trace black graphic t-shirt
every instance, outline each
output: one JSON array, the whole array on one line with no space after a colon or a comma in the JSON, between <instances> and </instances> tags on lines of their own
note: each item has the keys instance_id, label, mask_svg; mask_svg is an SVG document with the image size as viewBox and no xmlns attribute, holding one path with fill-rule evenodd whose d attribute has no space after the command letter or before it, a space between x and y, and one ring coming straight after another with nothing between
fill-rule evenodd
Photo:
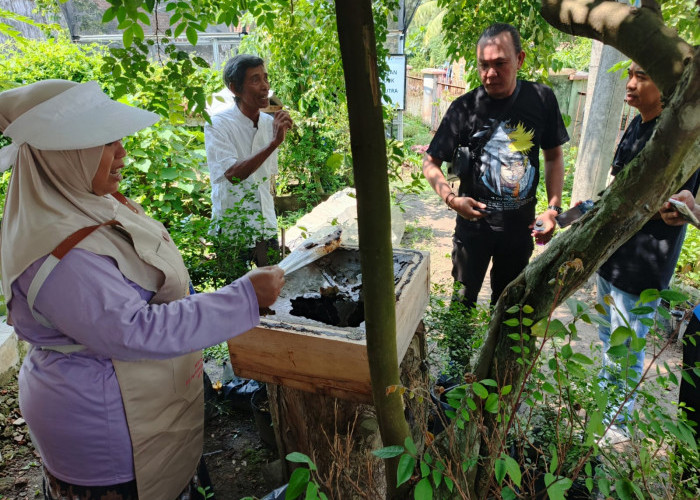
<instances>
[{"instance_id":1,"label":"black graphic t-shirt","mask_svg":"<svg viewBox=\"0 0 700 500\"><path fill-rule=\"evenodd\" d=\"M526 228L535 219L536 192L539 179L539 149L551 149L566 143L569 138L561 116L556 98L551 89L543 84L521 81L519 94L508 110L509 99L492 99L481 86L456 99L448 109L427 151L432 156L443 161L451 161L458 146L469 146L472 158L472 169L460 178L459 195L471 197L486 204L489 214L480 221L472 222L457 216L456 235L479 230L511 231Z\"/></svg>"},{"instance_id":2,"label":"black graphic t-shirt","mask_svg":"<svg viewBox=\"0 0 700 500\"><path fill-rule=\"evenodd\" d=\"M598 274L619 289L634 295L640 295L643 290L651 288L661 290L668 287L681 251L687 226L669 226L661 218L652 218L640 230L618 249L598 270ZM612 165L612 174L616 175L640 153L652 135L658 119L642 122L641 115L637 115L627 128L618 146ZM684 183L679 191L686 189L696 195L700 186L700 169Z\"/></svg>"}]
</instances>

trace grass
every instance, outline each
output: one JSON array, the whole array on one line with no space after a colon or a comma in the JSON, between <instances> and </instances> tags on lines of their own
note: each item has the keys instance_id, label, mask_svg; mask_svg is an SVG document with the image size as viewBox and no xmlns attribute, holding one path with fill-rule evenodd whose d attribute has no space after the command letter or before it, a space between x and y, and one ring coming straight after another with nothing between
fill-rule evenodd
<instances>
[{"instance_id":1,"label":"grass","mask_svg":"<svg viewBox=\"0 0 700 500\"><path fill-rule=\"evenodd\" d=\"M432 228L419 227L416 223L408 222L406 225L404 234L402 238L401 245L408 248L421 250L425 250L429 249L430 245L434 240L434 233Z\"/></svg>"},{"instance_id":2,"label":"grass","mask_svg":"<svg viewBox=\"0 0 700 500\"><path fill-rule=\"evenodd\" d=\"M403 116L404 121L403 128L404 145L405 144L407 148L415 145L428 145L432 139L433 135L429 127L422 122L420 118L405 114Z\"/></svg>"}]
</instances>

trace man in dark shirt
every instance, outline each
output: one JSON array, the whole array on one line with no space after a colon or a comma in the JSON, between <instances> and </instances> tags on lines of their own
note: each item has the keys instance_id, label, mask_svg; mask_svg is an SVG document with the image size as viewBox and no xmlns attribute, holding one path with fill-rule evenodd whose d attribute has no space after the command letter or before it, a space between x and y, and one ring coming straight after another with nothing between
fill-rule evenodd
<instances>
[{"instance_id":1,"label":"man in dark shirt","mask_svg":"<svg viewBox=\"0 0 700 500\"><path fill-rule=\"evenodd\" d=\"M542 245L551 239L555 226L555 217L560 211L564 172L562 148L568 137L555 97L551 89L541 84L517 80L517 73L525 58L518 31L512 25L497 23L486 29L477 42L477 57L482 85L454 101L445 115L428 149L423 162L423 174L437 193L457 215L452 254L453 276L460 289L457 298L467 307L474 307L489 264L493 258L491 274L491 302L495 303L503 290L526 266L534 248L532 236ZM458 193L454 193L440 168L443 162L452 161L456 148L469 147L470 168L459 172L460 182ZM539 149L543 149L546 188L550 207L537 218L542 221L534 232L536 191L539 180Z\"/></svg>"},{"instance_id":2,"label":"man in dark shirt","mask_svg":"<svg viewBox=\"0 0 700 500\"><path fill-rule=\"evenodd\" d=\"M643 305L652 307L654 311L647 314L634 314L630 311L637 306L642 291L646 289L662 290L668 287L680 253L685 233L685 226L670 225L662 220L660 214L656 214L635 235L618 249L598 270L597 281L598 301L605 309L610 326L598 326L599 337L603 343L604 358L601 379L616 385L616 398L622 401L640 378L644 368L645 349L630 348L628 361L619 366L607 353L610 347L610 335L619 327L626 327L625 317L637 338L645 338L659 301ZM632 63L628 70L628 81L626 87L626 99L629 105L639 109L639 114L631 122L620 141L612 164L612 174L617 175L642 149L652 135L662 109L660 92L644 70L637 63ZM633 392L618 413L619 404L611 410L607 420L612 420L616 412L615 423L620 426L619 431L625 431L624 420L633 411L635 396ZM698 188L698 171L681 187L696 195ZM603 299L609 295L615 304L612 308Z\"/></svg>"}]
</instances>

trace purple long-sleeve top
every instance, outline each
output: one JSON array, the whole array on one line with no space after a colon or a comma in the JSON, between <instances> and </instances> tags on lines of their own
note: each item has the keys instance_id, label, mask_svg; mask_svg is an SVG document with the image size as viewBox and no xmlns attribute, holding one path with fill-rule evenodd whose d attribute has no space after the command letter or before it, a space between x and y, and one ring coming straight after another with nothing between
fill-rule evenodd
<instances>
[{"instance_id":1,"label":"purple long-sleeve top","mask_svg":"<svg viewBox=\"0 0 700 500\"><path fill-rule=\"evenodd\" d=\"M132 449L121 395L112 360L166 359L217 344L250 329L259 323L257 298L250 280L244 277L213 293L197 294L166 304L152 305L148 303L153 294L123 276L112 259L79 249L72 249L60 262L47 278L36 297L34 308L56 327L47 329L36 321L29 310L26 295L31 282L45 257L34 263L12 284L13 297L8 306L17 336L35 346L82 344L87 350L69 354L31 348L24 361L19 375L20 407L47 469L58 478L71 483L88 486L117 484L135 479Z\"/></svg>"}]
</instances>

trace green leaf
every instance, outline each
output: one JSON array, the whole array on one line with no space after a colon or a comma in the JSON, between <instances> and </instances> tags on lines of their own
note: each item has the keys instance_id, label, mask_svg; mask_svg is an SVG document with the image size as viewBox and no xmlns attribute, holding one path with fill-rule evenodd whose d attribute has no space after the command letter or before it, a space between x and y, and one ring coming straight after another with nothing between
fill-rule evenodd
<instances>
[{"instance_id":1,"label":"green leaf","mask_svg":"<svg viewBox=\"0 0 700 500\"><path fill-rule=\"evenodd\" d=\"M517 497L515 493L510 487L507 486L503 488L501 492L501 496L502 500L515 500Z\"/></svg>"},{"instance_id":2,"label":"green leaf","mask_svg":"<svg viewBox=\"0 0 700 500\"><path fill-rule=\"evenodd\" d=\"M504 320L504 324L511 327L515 327L519 325L520 323L519 319L515 318L511 318L505 321Z\"/></svg>"},{"instance_id":3,"label":"green leaf","mask_svg":"<svg viewBox=\"0 0 700 500\"><path fill-rule=\"evenodd\" d=\"M115 7L109 7L104 13L102 18L101 23L104 24L108 23L116 17L116 15L117 11Z\"/></svg>"},{"instance_id":4,"label":"green leaf","mask_svg":"<svg viewBox=\"0 0 700 500\"><path fill-rule=\"evenodd\" d=\"M524 305L523 308L523 312L526 314L530 314L535 311L534 310L533 307L532 307L528 305Z\"/></svg>"},{"instance_id":5,"label":"green leaf","mask_svg":"<svg viewBox=\"0 0 700 500\"><path fill-rule=\"evenodd\" d=\"M198 34L196 29L192 26L188 25L187 29L186 30L186 36L191 45L196 46L198 39Z\"/></svg>"},{"instance_id":6,"label":"green leaf","mask_svg":"<svg viewBox=\"0 0 700 500\"><path fill-rule=\"evenodd\" d=\"M194 190L194 186L193 184L179 183L176 187L186 192L191 194Z\"/></svg>"},{"instance_id":7,"label":"green leaf","mask_svg":"<svg viewBox=\"0 0 700 500\"><path fill-rule=\"evenodd\" d=\"M593 360L581 353L574 353L571 358L573 360L581 364L586 365L590 365L594 364Z\"/></svg>"},{"instance_id":8,"label":"green leaf","mask_svg":"<svg viewBox=\"0 0 700 500\"><path fill-rule=\"evenodd\" d=\"M180 36L187 26L187 24L184 20L177 25L172 36L176 38Z\"/></svg>"},{"instance_id":9,"label":"green leaf","mask_svg":"<svg viewBox=\"0 0 700 500\"><path fill-rule=\"evenodd\" d=\"M407 452L413 456L416 456L418 453L415 443L414 443L412 438L410 436L405 438L404 445Z\"/></svg>"},{"instance_id":10,"label":"green leaf","mask_svg":"<svg viewBox=\"0 0 700 500\"><path fill-rule=\"evenodd\" d=\"M522 325L526 327L528 327L532 325L533 324L533 320L529 318L523 318L522 321Z\"/></svg>"},{"instance_id":11,"label":"green leaf","mask_svg":"<svg viewBox=\"0 0 700 500\"><path fill-rule=\"evenodd\" d=\"M498 394L494 393L490 393L487 398L484 407L486 411L494 414L498 412L498 408L499 404Z\"/></svg>"},{"instance_id":12,"label":"green leaf","mask_svg":"<svg viewBox=\"0 0 700 500\"><path fill-rule=\"evenodd\" d=\"M311 458L304 454L299 452L293 452L286 455L286 460L295 463L302 463L307 464L310 470L316 470L316 467Z\"/></svg>"},{"instance_id":13,"label":"green leaf","mask_svg":"<svg viewBox=\"0 0 700 500\"><path fill-rule=\"evenodd\" d=\"M144 33L143 29L139 24L135 23L131 26L131 27L133 31L135 39L141 41L144 39Z\"/></svg>"},{"instance_id":14,"label":"green leaf","mask_svg":"<svg viewBox=\"0 0 700 500\"><path fill-rule=\"evenodd\" d=\"M660 291L660 296L665 300L669 302L683 302L688 300L688 296L680 292L670 289Z\"/></svg>"},{"instance_id":15,"label":"green leaf","mask_svg":"<svg viewBox=\"0 0 700 500\"><path fill-rule=\"evenodd\" d=\"M372 453L376 456L380 458L385 459L393 458L402 454L405 450L403 446L397 445L385 447L378 450L373 450Z\"/></svg>"},{"instance_id":16,"label":"green leaf","mask_svg":"<svg viewBox=\"0 0 700 500\"><path fill-rule=\"evenodd\" d=\"M632 484L627 478L622 478L615 481L615 490L621 500L632 500L634 493L634 489Z\"/></svg>"},{"instance_id":17,"label":"green leaf","mask_svg":"<svg viewBox=\"0 0 700 500\"><path fill-rule=\"evenodd\" d=\"M610 348L607 352L608 356L619 358L627 356L629 352L629 348L625 344L619 345Z\"/></svg>"},{"instance_id":18,"label":"green leaf","mask_svg":"<svg viewBox=\"0 0 700 500\"><path fill-rule=\"evenodd\" d=\"M565 500L566 498L565 494L573 482L568 478L563 478L561 477L557 478L551 473L545 473L545 484L547 487L548 496L550 500Z\"/></svg>"},{"instance_id":19,"label":"green leaf","mask_svg":"<svg viewBox=\"0 0 700 500\"><path fill-rule=\"evenodd\" d=\"M507 309L506 312L508 314L514 314L519 312L520 308L518 305L514 305Z\"/></svg>"},{"instance_id":20,"label":"green leaf","mask_svg":"<svg viewBox=\"0 0 700 500\"><path fill-rule=\"evenodd\" d=\"M285 493L285 500L294 500L300 496L305 491L310 478L310 472L308 468L301 467L294 470L290 477L287 489Z\"/></svg>"},{"instance_id":21,"label":"green leaf","mask_svg":"<svg viewBox=\"0 0 700 500\"><path fill-rule=\"evenodd\" d=\"M549 335L554 336L560 336L568 334L568 331L565 325L561 321L557 319L553 319L550 324L549 331Z\"/></svg>"},{"instance_id":22,"label":"green leaf","mask_svg":"<svg viewBox=\"0 0 700 500\"><path fill-rule=\"evenodd\" d=\"M496 459L494 463L495 470L494 472L494 476L500 486L505 476L507 471L506 466L506 462L501 459Z\"/></svg>"},{"instance_id":23,"label":"green leaf","mask_svg":"<svg viewBox=\"0 0 700 500\"><path fill-rule=\"evenodd\" d=\"M423 478L427 478L428 477L430 472L430 468L426 463L422 462L419 463L419 468L421 473L421 477Z\"/></svg>"},{"instance_id":24,"label":"green leaf","mask_svg":"<svg viewBox=\"0 0 700 500\"><path fill-rule=\"evenodd\" d=\"M516 460L511 457L507 455L503 455L505 460L505 463L508 474L513 482L516 486L521 487L521 470L520 466Z\"/></svg>"},{"instance_id":25,"label":"green leaf","mask_svg":"<svg viewBox=\"0 0 700 500\"><path fill-rule=\"evenodd\" d=\"M415 459L411 456L407 454L403 454L400 459L397 471L397 487L401 485L410 479L413 473L415 466Z\"/></svg>"},{"instance_id":26,"label":"green leaf","mask_svg":"<svg viewBox=\"0 0 700 500\"><path fill-rule=\"evenodd\" d=\"M447 485L449 491L452 492L454 488L454 484L453 480L446 476L444 476L444 480L446 485Z\"/></svg>"},{"instance_id":27,"label":"green leaf","mask_svg":"<svg viewBox=\"0 0 700 500\"><path fill-rule=\"evenodd\" d=\"M511 392L512 390L512 385L505 385L501 390L501 396L505 396Z\"/></svg>"},{"instance_id":28,"label":"green leaf","mask_svg":"<svg viewBox=\"0 0 700 500\"><path fill-rule=\"evenodd\" d=\"M441 471L437 470L433 470L432 473L432 478L436 488L439 488L443 478L443 475Z\"/></svg>"},{"instance_id":29,"label":"green leaf","mask_svg":"<svg viewBox=\"0 0 700 500\"><path fill-rule=\"evenodd\" d=\"M564 360L565 359L569 359L573 354L573 350L570 344L566 344L562 347L561 352L561 354Z\"/></svg>"},{"instance_id":30,"label":"green leaf","mask_svg":"<svg viewBox=\"0 0 700 500\"><path fill-rule=\"evenodd\" d=\"M496 381L492 379L484 379L479 382L484 386L497 387L498 385Z\"/></svg>"},{"instance_id":31,"label":"green leaf","mask_svg":"<svg viewBox=\"0 0 700 500\"><path fill-rule=\"evenodd\" d=\"M659 299L661 295L658 290L654 289L647 289L642 291L638 302L641 303L646 303L653 302Z\"/></svg>"},{"instance_id":32,"label":"green leaf","mask_svg":"<svg viewBox=\"0 0 700 500\"><path fill-rule=\"evenodd\" d=\"M171 180L177 178L178 174L178 172L176 168L165 168L160 172L159 177L162 179Z\"/></svg>"},{"instance_id":33,"label":"green leaf","mask_svg":"<svg viewBox=\"0 0 700 500\"><path fill-rule=\"evenodd\" d=\"M630 342L630 349L636 351L641 351L646 345L646 340L645 338L641 338L634 336Z\"/></svg>"},{"instance_id":34,"label":"green leaf","mask_svg":"<svg viewBox=\"0 0 700 500\"><path fill-rule=\"evenodd\" d=\"M633 314L640 316L638 315L645 315L650 314L654 312L654 308L653 308L649 306L641 306L630 309L629 313Z\"/></svg>"},{"instance_id":35,"label":"green leaf","mask_svg":"<svg viewBox=\"0 0 700 500\"><path fill-rule=\"evenodd\" d=\"M304 500L311 500L318 499L318 485L317 485L313 482L309 482L307 485L306 491L305 493Z\"/></svg>"},{"instance_id":36,"label":"green leaf","mask_svg":"<svg viewBox=\"0 0 700 500\"><path fill-rule=\"evenodd\" d=\"M547 328L548 322L548 318L543 318L534 324L531 328L531 335L537 337L544 337Z\"/></svg>"},{"instance_id":37,"label":"green leaf","mask_svg":"<svg viewBox=\"0 0 700 500\"><path fill-rule=\"evenodd\" d=\"M624 326L620 326L615 329L610 337L610 346L617 346L623 344L633 334L632 330Z\"/></svg>"},{"instance_id":38,"label":"green leaf","mask_svg":"<svg viewBox=\"0 0 700 500\"><path fill-rule=\"evenodd\" d=\"M554 444L550 444L549 449L551 456L551 460L550 464L549 469L550 472L554 473L558 467L558 457L557 450Z\"/></svg>"},{"instance_id":39,"label":"green leaf","mask_svg":"<svg viewBox=\"0 0 700 500\"><path fill-rule=\"evenodd\" d=\"M124 31L122 37L123 35L123 43L124 47L128 48L131 46L133 39L133 31L131 26L125 30Z\"/></svg>"},{"instance_id":40,"label":"green leaf","mask_svg":"<svg viewBox=\"0 0 700 500\"><path fill-rule=\"evenodd\" d=\"M483 385L478 382L474 382L473 384L472 382L472 389L474 393L482 399L486 399L488 396L488 391Z\"/></svg>"},{"instance_id":41,"label":"green leaf","mask_svg":"<svg viewBox=\"0 0 700 500\"><path fill-rule=\"evenodd\" d=\"M542 385L542 389L546 392L550 393L551 394L555 394L557 393L556 389L551 383L547 382L546 382Z\"/></svg>"},{"instance_id":42,"label":"green leaf","mask_svg":"<svg viewBox=\"0 0 700 500\"><path fill-rule=\"evenodd\" d=\"M134 162L133 165L139 170L147 174L151 166L151 161L145 157Z\"/></svg>"},{"instance_id":43,"label":"green leaf","mask_svg":"<svg viewBox=\"0 0 700 500\"><path fill-rule=\"evenodd\" d=\"M429 480L430 479L424 478L419 481L414 490L414 500L432 500L433 496L433 490Z\"/></svg>"}]
</instances>

